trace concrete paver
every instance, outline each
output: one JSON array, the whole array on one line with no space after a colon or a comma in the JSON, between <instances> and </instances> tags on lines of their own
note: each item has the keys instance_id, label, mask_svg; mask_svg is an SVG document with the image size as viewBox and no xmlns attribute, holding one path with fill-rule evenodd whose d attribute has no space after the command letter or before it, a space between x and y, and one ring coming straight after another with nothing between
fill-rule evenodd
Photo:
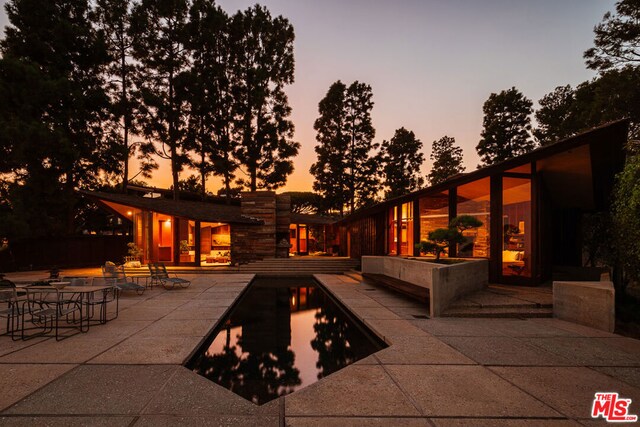
<instances>
[{"instance_id":1,"label":"concrete paver","mask_svg":"<svg viewBox=\"0 0 640 427\"><path fill-rule=\"evenodd\" d=\"M0 391L0 411L19 401L30 394L72 369L76 365L68 364L0 364Z\"/></svg>"},{"instance_id":2,"label":"concrete paver","mask_svg":"<svg viewBox=\"0 0 640 427\"><path fill-rule=\"evenodd\" d=\"M183 367L178 367L173 375L158 392L156 397L143 409L143 414L170 415L206 416L213 415L242 415L278 417L278 406L258 406L234 393Z\"/></svg>"},{"instance_id":3,"label":"concrete paver","mask_svg":"<svg viewBox=\"0 0 640 427\"><path fill-rule=\"evenodd\" d=\"M176 370L176 366L139 366L105 365L94 366L84 365L77 368L43 388L6 410L6 414L67 414L86 415L103 414L126 415L140 413L147 403L154 398L158 391Z\"/></svg>"},{"instance_id":4,"label":"concrete paver","mask_svg":"<svg viewBox=\"0 0 640 427\"><path fill-rule=\"evenodd\" d=\"M385 367L400 387L404 390L416 401L425 416L471 417L556 417L561 416L556 411L481 366L447 366L425 365L420 366L394 365Z\"/></svg>"},{"instance_id":5,"label":"concrete paver","mask_svg":"<svg viewBox=\"0 0 640 427\"><path fill-rule=\"evenodd\" d=\"M127 427L134 421L135 417L111 416L76 416L72 417L56 416L8 416L0 416L0 425L10 427L28 426L65 427Z\"/></svg>"},{"instance_id":6,"label":"concrete paver","mask_svg":"<svg viewBox=\"0 0 640 427\"><path fill-rule=\"evenodd\" d=\"M326 426L478 426L543 426L602 425L588 417L595 391L618 391L635 402L640 401L640 341L554 319L422 319L427 307L392 292L344 276L321 275L331 292L391 346L292 394L259 406L254 404L180 366L244 290L253 276L246 274L189 275L191 288L170 290L154 287L141 296L125 292L120 301L120 317L103 325L92 326L89 332L58 342L49 338L13 343L9 337L0 336L0 389L11 391L0 396L0 425L35 425L236 426ZM545 303L551 294L525 289L513 293L511 288L496 286L490 290L502 299L517 298L527 302Z\"/></svg>"},{"instance_id":7,"label":"concrete paver","mask_svg":"<svg viewBox=\"0 0 640 427\"><path fill-rule=\"evenodd\" d=\"M381 366L371 365L351 365L321 380L286 397L285 416L414 416L421 415L409 399L398 387Z\"/></svg>"},{"instance_id":8,"label":"concrete paver","mask_svg":"<svg viewBox=\"0 0 640 427\"><path fill-rule=\"evenodd\" d=\"M492 367L491 370L523 390L567 416L576 419L590 419L591 404L594 398L595 392L610 391L615 391L625 398L630 398L635 402L640 402L640 389L636 388L588 368L582 367Z\"/></svg>"},{"instance_id":9,"label":"concrete paver","mask_svg":"<svg viewBox=\"0 0 640 427\"><path fill-rule=\"evenodd\" d=\"M549 352L542 350L538 347L526 343L519 339L511 337L440 337L441 340L450 345L466 356L483 365L511 365L534 366L570 366L572 362L567 359Z\"/></svg>"},{"instance_id":10,"label":"concrete paver","mask_svg":"<svg viewBox=\"0 0 640 427\"><path fill-rule=\"evenodd\" d=\"M527 342L539 347L544 350L557 354L571 360L575 366L640 366L640 355L634 355L617 348L608 344L608 338L565 337L553 337L551 338L527 338Z\"/></svg>"},{"instance_id":11,"label":"concrete paver","mask_svg":"<svg viewBox=\"0 0 640 427\"><path fill-rule=\"evenodd\" d=\"M402 417L404 418L390 417L379 418L371 417L287 417L286 422L286 427L321 427L330 426L353 427L387 427L391 426L398 427L430 427L433 425L425 418Z\"/></svg>"}]
</instances>

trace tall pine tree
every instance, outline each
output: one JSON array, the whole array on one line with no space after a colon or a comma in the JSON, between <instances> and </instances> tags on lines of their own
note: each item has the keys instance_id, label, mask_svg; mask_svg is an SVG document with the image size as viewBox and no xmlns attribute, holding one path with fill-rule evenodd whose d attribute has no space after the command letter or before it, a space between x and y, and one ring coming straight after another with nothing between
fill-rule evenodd
<instances>
[{"instance_id":1,"label":"tall pine tree","mask_svg":"<svg viewBox=\"0 0 640 427\"><path fill-rule=\"evenodd\" d=\"M455 141L454 137L445 136L432 143L432 151L429 158L433 162L431 170L428 175L429 185L436 185L457 174L465 172L465 168L462 164L463 156L462 148L455 145Z\"/></svg>"},{"instance_id":2,"label":"tall pine tree","mask_svg":"<svg viewBox=\"0 0 640 427\"><path fill-rule=\"evenodd\" d=\"M10 196L12 201L11 212L16 222L22 222L21 230L32 235L46 235L75 232L75 210L78 202L74 192L78 187L94 185L100 177L96 171L107 148L101 125L106 118L108 102L104 89L103 71L108 59L103 38L91 24L88 0L12 0L5 6L10 24L6 29L6 36L1 44L2 56L0 67L0 151L9 157L0 161L0 166L11 175ZM7 230L8 235L14 235L16 230Z\"/></svg>"},{"instance_id":3,"label":"tall pine tree","mask_svg":"<svg viewBox=\"0 0 640 427\"><path fill-rule=\"evenodd\" d=\"M254 191L259 188L274 189L285 184L288 175L293 172L293 163L291 158L297 155L300 144L292 140L294 129L293 123L289 119L291 111L284 88L294 80L294 58L293 51L294 31L289 21L281 16L273 18L267 9L258 4L246 10L238 12L232 17L230 26L231 71L233 77L235 133L239 141L237 156L249 179L241 181L248 190Z\"/></svg>"},{"instance_id":4,"label":"tall pine tree","mask_svg":"<svg viewBox=\"0 0 640 427\"><path fill-rule=\"evenodd\" d=\"M482 138L476 147L484 166L501 162L528 152L535 148L535 143L530 136L531 128L530 117L533 103L514 87L502 91L498 94L492 93L483 106L484 117L483 122Z\"/></svg>"},{"instance_id":5,"label":"tall pine tree","mask_svg":"<svg viewBox=\"0 0 640 427\"><path fill-rule=\"evenodd\" d=\"M133 38L131 32L131 2L120 0L97 0L93 18L98 28L104 35L110 61L106 69L106 88L109 94L111 103L109 120L103 123L104 130L111 143L108 158L117 158L118 162L104 161L105 169L118 175L121 182L122 190L126 191L130 179L134 179L139 175L149 178L152 170L157 169L157 164L151 156L152 150L150 144L142 140L132 141L139 131L135 118L138 112L137 108L140 100L135 98L136 92L134 85L137 69L133 62ZM130 158L137 154L141 170L130 178Z\"/></svg>"},{"instance_id":6,"label":"tall pine tree","mask_svg":"<svg viewBox=\"0 0 640 427\"><path fill-rule=\"evenodd\" d=\"M189 165L188 147L185 143L187 135L187 111L185 89L191 84L188 80L189 52L186 47L187 39L186 25L188 21L189 2L185 0L166 1L162 0L143 0L134 7L132 14L132 29L135 58L140 64L140 71L137 84L143 104L140 108L140 119L142 131L146 138L160 145L156 152L160 157L169 160L171 168L173 195L174 199L179 199L179 175L185 165Z\"/></svg>"},{"instance_id":7,"label":"tall pine tree","mask_svg":"<svg viewBox=\"0 0 640 427\"><path fill-rule=\"evenodd\" d=\"M422 143L415 135L413 131L409 131L403 127L396 130L394 136L388 141L386 140L382 142L378 158L384 180L385 194L385 198L388 199L406 194L416 190L423 186L424 180L421 174L420 169L424 161L424 156L420 151L422 148Z\"/></svg>"},{"instance_id":8,"label":"tall pine tree","mask_svg":"<svg viewBox=\"0 0 640 427\"><path fill-rule=\"evenodd\" d=\"M188 136L189 147L196 152L195 168L199 171L201 193L205 194L207 176L211 173L222 176L227 196L231 196L229 190L237 165L233 157L235 150L231 136L233 119L232 114L232 90L229 65L230 56L227 14L211 0L194 0L190 10L190 19L187 27L188 35L188 47L191 52L192 62L189 72L189 85L185 87L189 107Z\"/></svg>"},{"instance_id":9,"label":"tall pine tree","mask_svg":"<svg viewBox=\"0 0 640 427\"><path fill-rule=\"evenodd\" d=\"M320 117L316 121L314 127L317 132L316 138L320 144L315 148L318 158L310 171L314 176L314 190L320 192L328 206L344 214L347 207L351 214L357 209L375 201L379 188L378 160L371 152L378 147L372 142L376 132L371 123L371 110L373 106L371 86L355 81L348 87L338 80L330 88L326 96L319 104Z\"/></svg>"},{"instance_id":10,"label":"tall pine tree","mask_svg":"<svg viewBox=\"0 0 640 427\"><path fill-rule=\"evenodd\" d=\"M314 177L313 189L322 196L325 209L329 211L337 211L344 215L344 207L347 201L345 169L343 164L348 147L349 140L346 131L345 99L346 87L340 80L331 85L325 97L320 101L318 110L320 115L315 121L316 139L319 143L315 148L317 160L311 167L310 172Z\"/></svg>"}]
</instances>

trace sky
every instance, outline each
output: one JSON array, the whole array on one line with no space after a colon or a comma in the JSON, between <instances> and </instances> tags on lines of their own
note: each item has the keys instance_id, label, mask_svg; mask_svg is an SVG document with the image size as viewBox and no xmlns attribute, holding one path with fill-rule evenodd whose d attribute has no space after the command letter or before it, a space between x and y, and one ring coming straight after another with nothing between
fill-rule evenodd
<instances>
[{"instance_id":1,"label":"sky","mask_svg":"<svg viewBox=\"0 0 640 427\"><path fill-rule=\"evenodd\" d=\"M281 15L289 19L295 30L295 82L286 89L293 112L291 118L296 128L295 140L301 143L301 149L294 161L295 169L286 186L278 191L311 191L313 179L308 170L316 159L314 122L318 115L318 104L334 81L341 80L347 85L356 80L371 85L374 103L372 119L376 132L375 142L391 139L396 128L404 127L413 131L422 142L426 160L421 172L426 175L430 169L431 143L445 135L452 136L463 149L466 171L474 170L479 162L475 149L482 129L482 106L491 93L515 87L534 102L560 85L576 85L595 76L594 72L586 69L582 55L593 43L593 27L601 21L605 12L614 10L615 0L261 0L273 15ZM171 182L169 165L163 162L149 183L157 187L168 187ZM230 14L253 5L257 0L218 0L218 4ZM207 189L216 193L220 181L211 179ZM8 24L3 10L0 20L2 28ZM185 178L191 173L187 172L180 176Z\"/></svg>"}]
</instances>

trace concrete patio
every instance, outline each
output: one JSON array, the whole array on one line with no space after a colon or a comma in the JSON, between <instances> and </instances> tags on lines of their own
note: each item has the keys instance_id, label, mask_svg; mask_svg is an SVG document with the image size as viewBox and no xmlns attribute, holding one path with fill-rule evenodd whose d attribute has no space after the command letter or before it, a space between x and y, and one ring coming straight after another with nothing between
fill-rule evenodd
<instances>
[{"instance_id":1,"label":"concrete patio","mask_svg":"<svg viewBox=\"0 0 640 427\"><path fill-rule=\"evenodd\" d=\"M104 325L94 326L86 333L58 342L51 338L14 342L6 335L0 338L0 425L89 425L130 426L161 425L356 426L362 425L397 426L542 426L605 425L604 421L589 418L594 392L617 391L622 397L633 399L629 412L640 414L640 341L553 319L425 319L426 307L390 292L342 275L320 275L316 276L333 294L391 346L284 398L257 406L181 366L253 277L247 274L192 275L192 287L167 291L155 288L142 296L127 295L122 298L119 318Z\"/></svg>"}]
</instances>

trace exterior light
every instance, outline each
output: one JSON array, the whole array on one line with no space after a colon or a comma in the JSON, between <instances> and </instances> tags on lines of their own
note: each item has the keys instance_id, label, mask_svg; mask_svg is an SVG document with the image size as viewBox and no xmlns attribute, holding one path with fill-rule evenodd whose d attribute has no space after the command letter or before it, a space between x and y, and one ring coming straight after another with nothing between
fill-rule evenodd
<instances>
[{"instance_id":1,"label":"exterior light","mask_svg":"<svg viewBox=\"0 0 640 427\"><path fill-rule=\"evenodd\" d=\"M133 212L131 211L127 211L127 215L130 216L132 216Z\"/></svg>"}]
</instances>

